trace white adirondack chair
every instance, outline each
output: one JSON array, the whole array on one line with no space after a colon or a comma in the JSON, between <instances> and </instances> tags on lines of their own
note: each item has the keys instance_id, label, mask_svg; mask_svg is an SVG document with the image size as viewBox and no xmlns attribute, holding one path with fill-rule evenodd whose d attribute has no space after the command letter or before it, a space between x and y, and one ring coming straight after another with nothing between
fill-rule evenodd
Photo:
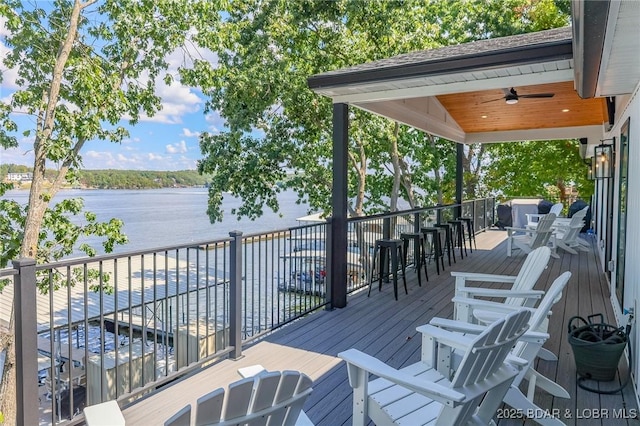
<instances>
[{"instance_id":1,"label":"white adirondack chair","mask_svg":"<svg viewBox=\"0 0 640 426\"><path fill-rule=\"evenodd\" d=\"M539 247L545 246L548 244L553 232L552 226L557 215L550 213L541 217L535 229L506 227L508 233L507 240L507 256L511 256L514 248L518 248L527 254ZM552 256L559 257L553 253Z\"/></svg>"},{"instance_id":2,"label":"white adirondack chair","mask_svg":"<svg viewBox=\"0 0 640 426\"><path fill-rule=\"evenodd\" d=\"M531 312L523 308L493 323L473 339L428 325L423 326L424 332L429 334L430 338L464 351L464 355L454 376L440 374L431 363L421 361L399 370L355 349L350 349L337 355L347 362L349 382L353 389L353 425L366 425L369 418L378 425L404 424L441 425L493 424L492 418L519 370L527 364L516 358L506 361L507 356L515 343L527 329ZM368 381L371 374L378 376L372 381Z\"/></svg>"},{"instance_id":3,"label":"white adirondack chair","mask_svg":"<svg viewBox=\"0 0 640 426\"><path fill-rule=\"evenodd\" d=\"M225 390L221 388L215 390L197 400L195 419L195 426L211 425L228 426L241 424L313 426L311 422L301 408L312 390L312 380L304 374L296 371L266 372L240 380L231 384L225 398ZM121 419L122 415L115 400L85 408L86 425L90 426L116 424L110 423L108 419ZM164 426L191 426L191 405L187 405L171 416L165 421Z\"/></svg>"},{"instance_id":4,"label":"white adirondack chair","mask_svg":"<svg viewBox=\"0 0 640 426\"><path fill-rule=\"evenodd\" d=\"M545 214L525 214L527 219L527 223L526 228L531 229L537 227L538 221ZM563 207L563 203L555 203L550 209L548 213L552 213L556 215L556 217L560 217Z\"/></svg>"},{"instance_id":5,"label":"white adirondack chair","mask_svg":"<svg viewBox=\"0 0 640 426\"><path fill-rule=\"evenodd\" d=\"M181 409L164 422L164 426L191 426L191 405L187 405Z\"/></svg>"},{"instance_id":6,"label":"white adirondack chair","mask_svg":"<svg viewBox=\"0 0 640 426\"><path fill-rule=\"evenodd\" d=\"M574 214L571 218L560 220L556 219L553 226L554 232L553 240L555 246L564 250L572 254L577 254L577 250L588 251L585 244L581 244L579 236L580 232L584 226L584 219L589 207L587 206Z\"/></svg>"},{"instance_id":7,"label":"white adirondack chair","mask_svg":"<svg viewBox=\"0 0 640 426\"><path fill-rule=\"evenodd\" d=\"M529 324L529 329L515 346L511 354L527 361L527 368L523 369L514 380L503 401L514 408L520 409L525 414L532 413L536 422L544 426L561 426L565 424L558 419L547 416L535 416L535 414L545 412L533 403L535 387L539 387L555 397L566 398L570 397L567 391L559 385L536 371L534 365L535 359L547 350L541 347L549 337L548 330L548 318L551 314L551 307L561 299L563 291L571 276L571 272L565 272L556 279L536 308L531 310L532 314ZM427 336L426 340L423 336L423 357L429 363L434 359L439 360L438 368L441 373L455 369L463 356L446 347L435 347L432 340ZM439 318L433 318L429 324L453 332L463 333L467 336L477 334L486 329L486 325L476 325L458 321ZM517 307L495 302L480 300L467 299L464 303L470 304L475 308L501 316L516 311ZM526 397L521 390L520 385L523 379L527 379L529 383ZM420 326L417 331L422 331Z\"/></svg>"},{"instance_id":8,"label":"white adirondack chair","mask_svg":"<svg viewBox=\"0 0 640 426\"><path fill-rule=\"evenodd\" d=\"M517 276L452 271L451 275L455 278L455 296L465 298L489 297L494 298L503 298L503 303L515 306L533 307L545 292L532 289L547 266L551 253L550 247L544 246L531 251L527 256ZM454 319L467 322L476 322L467 306L463 304L454 304ZM467 286L467 282L489 282L511 284L510 288L502 288L498 289L473 286Z\"/></svg>"},{"instance_id":9,"label":"white adirondack chair","mask_svg":"<svg viewBox=\"0 0 640 426\"><path fill-rule=\"evenodd\" d=\"M255 376L246 378L231 384L225 398L225 392L221 387L197 400L195 426L208 425L228 426L255 422L260 424L295 425L310 423L307 416L302 414L302 408L305 401L312 390L312 380L303 373L292 371L276 372L263 372ZM301 417L304 421L298 422Z\"/></svg>"}]
</instances>

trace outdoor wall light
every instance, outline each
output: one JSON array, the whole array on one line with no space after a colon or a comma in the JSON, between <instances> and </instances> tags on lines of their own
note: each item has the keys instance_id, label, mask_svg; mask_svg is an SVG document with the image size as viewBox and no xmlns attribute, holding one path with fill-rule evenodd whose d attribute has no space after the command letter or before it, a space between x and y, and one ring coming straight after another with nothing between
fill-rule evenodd
<instances>
[{"instance_id":1,"label":"outdoor wall light","mask_svg":"<svg viewBox=\"0 0 640 426\"><path fill-rule=\"evenodd\" d=\"M592 178L597 180L602 179L613 178L613 145L601 143L600 145L594 147L594 155L592 158L592 168L591 172Z\"/></svg>"}]
</instances>

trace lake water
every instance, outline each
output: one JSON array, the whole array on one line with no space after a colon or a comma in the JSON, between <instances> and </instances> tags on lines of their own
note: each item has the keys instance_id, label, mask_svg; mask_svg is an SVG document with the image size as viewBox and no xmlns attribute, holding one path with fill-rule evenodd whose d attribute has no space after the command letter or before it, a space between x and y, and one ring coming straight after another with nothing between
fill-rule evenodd
<instances>
[{"instance_id":1,"label":"lake water","mask_svg":"<svg viewBox=\"0 0 640 426\"><path fill-rule=\"evenodd\" d=\"M114 252L138 250L204 241L228 236L230 231L238 230L248 234L286 228L301 224L295 219L307 214L308 206L296 204L297 195L290 191L280 193L280 213L275 213L266 207L263 216L254 221L245 218L239 221L230 213L232 209L240 206L240 200L230 196L225 196L223 208L226 216L222 222L211 224L206 213L208 196L208 190L204 188L171 188L169 189L135 190L63 190L54 198L54 202L68 198L84 198L85 210L95 213L100 221L106 221L112 218L122 219L124 223L123 231L129 238L129 244L115 247ZM28 191L9 191L4 197L23 203L28 202ZM86 241L103 253L97 239Z\"/></svg>"}]
</instances>

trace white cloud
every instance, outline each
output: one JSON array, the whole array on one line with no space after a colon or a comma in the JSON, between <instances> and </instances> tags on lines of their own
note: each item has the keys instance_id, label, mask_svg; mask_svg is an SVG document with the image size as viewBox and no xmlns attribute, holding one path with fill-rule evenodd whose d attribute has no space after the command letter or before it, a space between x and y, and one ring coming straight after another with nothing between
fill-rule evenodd
<instances>
[{"instance_id":1,"label":"white cloud","mask_svg":"<svg viewBox=\"0 0 640 426\"><path fill-rule=\"evenodd\" d=\"M153 153L148 153L147 155L147 159L150 161L160 161L164 160L164 157L160 155Z\"/></svg>"},{"instance_id":2,"label":"white cloud","mask_svg":"<svg viewBox=\"0 0 640 426\"><path fill-rule=\"evenodd\" d=\"M141 139L138 137L133 137L129 138L126 138L121 141L121 142L123 145L128 144L137 143L141 142Z\"/></svg>"},{"instance_id":3,"label":"white cloud","mask_svg":"<svg viewBox=\"0 0 640 426\"><path fill-rule=\"evenodd\" d=\"M0 43L0 72L2 75L2 82L0 88L0 90L8 89L13 90L17 89L16 79L18 78L18 73L16 68L8 69L4 66L4 60L10 51L8 47L2 43ZM2 31L3 26L0 26L0 31ZM0 95L2 94L1 90Z\"/></svg>"},{"instance_id":4,"label":"white cloud","mask_svg":"<svg viewBox=\"0 0 640 426\"><path fill-rule=\"evenodd\" d=\"M7 18L5 17L0 17L0 37L5 37L9 35L10 33L8 29L6 27Z\"/></svg>"},{"instance_id":5,"label":"white cloud","mask_svg":"<svg viewBox=\"0 0 640 426\"><path fill-rule=\"evenodd\" d=\"M168 86L163 82L158 82L156 89L156 94L162 98L162 109L151 117L141 115L140 121L173 124L183 123L182 118L184 115L194 113L200 110L200 106L204 103L202 99L195 94L189 87L183 86L175 82Z\"/></svg>"},{"instance_id":6,"label":"white cloud","mask_svg":"<svg viewBox=\"0 0 640 426\"><path fill-rule=\"evenodd\" d=\"M178 154L178 153L182 154L187 152L187 149L186 142L183 140L178 143L167 145L166 146L166 153L171 154Z\"/></svg>"},{"instance_id":7,"label":"white cloud","mask_svg":"<svg viewBox=\"0 0 640 426\"><path fill-rule=\"evenodd\" d=\"M205 120L208 124L208 128L211 133L216 134L220 133L221 129L225 128L225 123L224 119L220 116L218 112L216 112L205 115Z\"/></svg>"},{"instance_id":8,"label":"white cloud","mask_svg":"<svg viewBox=\"0 0 640 426\"><path fill-rule=\"evenodd\" d=\"M191 130L187 128L183 128L182 136L188 137L192 137L196 138L200 136L200 132L196 131L191 131Z\"/></svg>"}]
</instances>

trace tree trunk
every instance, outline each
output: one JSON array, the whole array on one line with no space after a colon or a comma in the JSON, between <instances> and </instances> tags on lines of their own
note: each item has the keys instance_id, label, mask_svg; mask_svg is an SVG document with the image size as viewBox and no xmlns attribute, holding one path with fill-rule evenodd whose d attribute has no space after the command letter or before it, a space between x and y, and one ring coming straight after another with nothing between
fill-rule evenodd
<instances>
[{"instance_id":1,"label":"tree trunk","mask_svg":"<svg viewBox=\"0 0 640 426\"><path fill-rule=\"evenodd\" d=\"M46 109L38 116L37 125L38 130L34 146L35 159L34 164L33 179L29 197L29 206L25 224L23 240L19 256L37 259L38 238L44 214L50 200L65 177L59 175L51 193L43 194L43 186L45 179L47 143L53 132L55 124L55 111L59 100L63 71L69 57L73 44L77 37L79 19L82 9L92 4L96 0L90 0L83 4L76 0L69 21L68 32L58 51L50 85L46 98ZM6 349L6 360L0 390L0 410L3 414L7 425L16 424L16 386L15 363L15 348L14 343L15 329L12 309L9 331L2 338L0 349ZM27 405L37 401L25 401ZM80 145L75 148L79 151ZM67 174L65 169L62 173Z\"/></svg>"}]
</instances>

